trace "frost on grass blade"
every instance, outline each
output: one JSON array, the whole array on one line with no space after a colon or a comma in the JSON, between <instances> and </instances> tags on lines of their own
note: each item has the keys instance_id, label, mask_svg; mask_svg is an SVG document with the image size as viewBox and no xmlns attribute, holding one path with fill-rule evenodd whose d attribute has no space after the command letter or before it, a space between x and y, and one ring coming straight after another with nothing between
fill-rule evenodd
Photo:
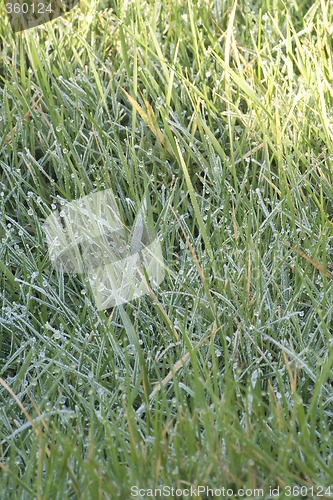
<instances>
[{"instance_id":1,"label":"frost on grass blade","mask_svg":"<svg viewBox=\"0 0 333 500\"><path fill-rule=\"evenodd\" d=\"M92 194L66 204L62 207L60 212L53 213L45 220L44 227L51 261L56 268L62 268L64 272L85 274L88 278L95 300L97 308L101 310L128 302L149 292L149 287L159 285L164 277L163 257L160 243L152 227L147 222L146 211L144 203L139 212L132 228L126 227L121 219L112 190L107 190Z\"/></svg>"},{"instance_id":2,"label":"frost on grass blade","mask_svg":"<svg viewBox=\"0 0 333 500\"><path fill-rule=\"evenodd\" d=\"M79 0L5 0L5 8L10 21L11 26L14 32L22 31L45 23L53 20L65 14L74 8L77 4Z\"/></svg>"}]
</instances>

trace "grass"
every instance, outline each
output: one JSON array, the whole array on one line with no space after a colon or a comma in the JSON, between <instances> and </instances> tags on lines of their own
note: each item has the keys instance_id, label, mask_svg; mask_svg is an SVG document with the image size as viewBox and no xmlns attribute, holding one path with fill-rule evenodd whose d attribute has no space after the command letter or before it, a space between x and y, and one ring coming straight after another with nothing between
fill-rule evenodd
<instances>
[{"instance_id":1,"label":"grass","mask_svg":"<svg viewBox=\"0 0 333 500\"><path fill-rule=\"evenodd\" d=\"M310 498L319 486L326 499L333 481L332 430L333 390L332 197L333 14L328 0L285 3L281 0L238 2L212 0L144 2L105 2L83 4L63 18L13 36L6 17L0 19L0 139L0 274L1 284L0 349L0 489L2 499L130 498L133 485L145 489L165 486L187 488L202 485L217 488L263 488L262 498L270 498L269 487L280 487L280 498L288 497L287 487L304 486ZM67 276L51 267L42 224L48 215L67 201L112 187L124 220L131 225L145 193L149 194L153 221L159 234L168 271L162 284L152 294L113 309L98 311L84 275Z\"/></svg>"}]
</instances>

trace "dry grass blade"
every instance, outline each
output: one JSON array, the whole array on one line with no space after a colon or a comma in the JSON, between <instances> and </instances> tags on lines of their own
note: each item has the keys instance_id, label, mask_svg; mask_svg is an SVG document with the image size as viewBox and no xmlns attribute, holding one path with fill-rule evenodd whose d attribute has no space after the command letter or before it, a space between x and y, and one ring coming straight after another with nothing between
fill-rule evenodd
<instances>
[{"instance_id":1,"label":"dry grass blade","mask_svg":"<svg viewBox=\"0 0 333 500\"><path fill-rule=\"evenodd\" d=\"M29 414L18 397L5 381L0 377L0 384L6 389L16 402L19 407L24 415L31 425L37 435L41 435L41 431L40 430L36 425L36 424L33 419ZM50 456L50 451L47 446L46 448L45 446L45 451L48 457Z\"/></svg>"},{"instance_id":2,"label":"dry grass blade","mask_svg":"<svg viewBox=\"0 0 333 500\"><path fill-rule=\"evenodd\" d=\"M319 271L327 277L331 279L333 279L333 274L325 268L324 267L324 266L305 254L305 253L295 248L289 244L284 242L283 243L284 245L292 250L305 259Z\"/></svg>"},{"instance_id":3,"label":"dry grass blade","mask_svg":"<svg viewBox=\"0 0 333 500\"><path fill-rule=\"evenodd\" d=\"M191 352L187 352L182 358L175 363L170 371L166 377L154 388L149 397L150 402L152 402L156 395L173 377L184 365L190 357ZM198 342L196 344L193 348L193 351L200 347L204 343L210 338L214 336L217 332L223 325L219 327L215 327L213 331L207 336ZM144 402L136 412L140 416L146 407Z\"/></svg>"},{"instance_id":4,"label":"dry grass blade","mask_svg":"<svg viewBox=\"0 0 333 500\"><path fill-rule=\"evenodd\" d=\"M38 106L43 97L43 94L41 94L37 101L35 101L32 105L31 109L24 115L22 119L22 123L23 123L29 119L32 113ZM17 126L15 126L10 133L8 133L4 140L4 145L5 145L10 142L10 141L17 130Z\"/></svg>"},{"instance_id":5,"label":"dry grass blade","mask_svg":"<svg viewBox=\"0 0 333 500\"><path fill-rule=\"evenodd\" d=\"M183 226L177 214L172 207L170 207L181 229L187 244L192 256L193 260L195 264L201 281L208 298L212 303L213 301L208 284L201 266L195 251Z\"/></svg>"},{"instance_id":6,"label":"dry grass blade","mask_svg":"<svg viewBox=\"0 0 333 500\"><path fill-rule=\"evenodd\" d=\"M180 341L179 340L179 336L174 326L167 313L158 299L156 295L152 289L147 282L147 285L149 292L151 296L154 300L157 306L161 312L167 323L172 332L176 342Z\"/></svg>"},{"instance_id":7,"label":"dry grass blade","mask_svg":"<svg viewBox=\"0 0 333 500\"><path fill-rule=\"evenodd\" d=\"M214 255L206 229L200 210L196 197L192 182L189 173L188 169L185 162L180 148L179 143L176 137L174 137L177 149L179 159L184 175L189 194L193 207L202 238L205 244L207 251L212 263L214 262Z\"/></svg>"},{"instance_id":8,"label":"dry grass blade","mask_svg":"<svg viewBox=\"0 0 333 500\"><path fill-rule=\"evenodd\" d=\"M128 93L125 89L121 87L122 92L123 92L133 107L139 114L146 124L150 129L156 137L161 146L162 145L165 146L167 150L170 154L174 155L173 151L167 139L166 140L158 126L155 114L153 109L149 102L145 98L144 101L147 108L147 112L143 109L135 99L131 96Z\"/></svg>"}]
</instances>

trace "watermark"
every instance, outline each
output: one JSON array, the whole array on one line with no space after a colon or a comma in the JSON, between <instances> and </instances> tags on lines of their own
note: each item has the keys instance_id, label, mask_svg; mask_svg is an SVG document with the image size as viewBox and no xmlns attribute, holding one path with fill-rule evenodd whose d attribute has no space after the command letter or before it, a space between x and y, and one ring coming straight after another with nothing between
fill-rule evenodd
<instances>
[{"instance_id":1,"label":"watermark","mask_svg":"<svg viewBox=\"0 0 333 500\"><path fill-rule=\"evenodd\" d=\"M23 31L30 28L35 27L55 19L67 13L71 10L78 4L78 0L5 0L5 9L9 18L12 29L14 32Z\"/></svg>"},{"instance_id":2,"label":"watermark","mask_svg":"<svg viewBox=\"0 0 333 500\"><path fill-rule=\"evenodd\" d=\"M104 310L130 301L150 292L151 288L159 285L164 277L164 264L161 245L149 220L145 201L141 206L132 228L128 228L122 221L112 190L107 189L64 204L59 212L55 212L48 216L44 223L43 227L47 240L51 262L57 268L69 274L85 274L90 284L98 310Z\"/></svg>"},{"instance_id":3,"label":"watermark","mask_svg":"<svg viewBox=\"0 0 333 500\"><path fill-rule=\"evenodd\" d=\"M301 497L306 498L320 497L327 498L333 496L333 487L296 485L288 486L271 486L264 488L243 488L235 489L226 487L212 488L206 485L191 486L187 488L182 488L165 485L157 488L140 488L137 486L131 486L131 497L144 498L148 497L155 498L164 498L168 497L181 498L193 498L202 496L212 498L216 497L229 498L276 498L284 497L297 498Z\"/></svg>"},{"instance_id":4,"label":"watermark","mask_svg":"<svg viewBox=\"0 0 333 500\"><path fill-rule=\"evenodd\" d=\"M223 487L219 488L212 488L206 485L191 486L187 488L182 488L165 485L159 488L151 488L145 489L134 486L131 487L131 496L134 497L144 498L149 497L156 498L160 497L162 498L169 497L182 498L186 497L190 498L197 497L204 495L208 497L223 497L230 498L234 497L238 498L242 497L245 498L256 498L264 496L264 490L261 488L241 488L237 490L230 488Z\"/></svg>"}]
</instances>

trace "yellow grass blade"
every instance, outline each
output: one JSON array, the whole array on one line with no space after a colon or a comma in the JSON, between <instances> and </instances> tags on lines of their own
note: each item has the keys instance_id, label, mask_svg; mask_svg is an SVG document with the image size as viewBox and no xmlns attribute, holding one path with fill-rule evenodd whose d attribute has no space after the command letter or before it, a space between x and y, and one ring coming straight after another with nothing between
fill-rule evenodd
<instances>
[{"instance_id":1,"label":"yellow grass blade","mask_svg":"<svg viewBox=\"0 0 333 500\"><path fill-rule=\"evenodd\" d=\"M311 258L301 251L295 248L287 243L283 242L284 245L292 250L305 259L310 263L319 271L327 277L331 279L333 279L333 274L325 268L324 269L323 265L317 262Z\"/></svg>"}]
</instances>

